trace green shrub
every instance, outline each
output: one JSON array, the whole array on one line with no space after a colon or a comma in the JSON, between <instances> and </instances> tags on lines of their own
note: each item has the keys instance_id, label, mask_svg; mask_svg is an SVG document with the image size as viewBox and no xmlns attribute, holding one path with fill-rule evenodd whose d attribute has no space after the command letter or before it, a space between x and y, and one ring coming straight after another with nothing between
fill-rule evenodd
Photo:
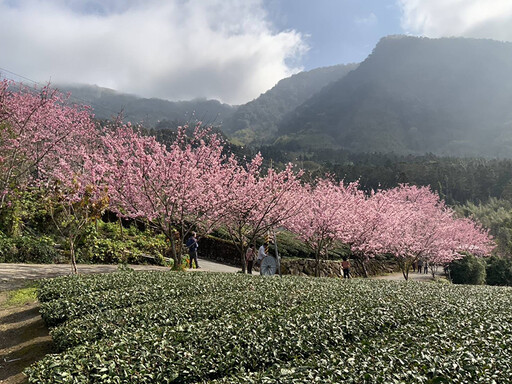
<instances>
[{"instance_id":1,"label":"green shrub","mask_svg":"<svg viewBox=\"0 0 512 384\"><path fill-rule=\"evenodd\" d=\"M13 239L5 235L1 232L0 233L0 262L9 262L13 257L13 253L14 255L17 251L15 243Z\"/></svg>"},{"instance_id":2,"label":"green shrub","mask_svg":"<svg viewBox=\"0 0 512 384\"><path fill-rule=\"evenodd\" d=\"M508 286L512 286L512 259L508 259L500 257L494 256L487 260L487 264L486 273L487 274L486 281L487 285Z\"/></svg>"},{"instance_id":3,"label":"green shrub","mask_svg":"<svg viewBox=\"0 0 512 384\"><path fill-rule=\"evenodd\" d=\"M485 261L472 255L467 255L462 258L454 261L449 266L450 276L453 283L458 284L480 285L485 284L486 278L486 266Z\"/></svg>"},{"instance_id":4,"label":"green shrub","mask_svg":"<svg viewBox=\"0 0 512 384\"><path fill-rule=\"evenodd\" d=\"M32 236L25 236L14 238L8 237L2 234L0 237L0 262L19 263L52 263L60 257L60 253L55 247L53 239L49 237L45 236L36 237Z\"/></svg>"},{"instance_id":5,"label":"green shrub","mask_svg":"<svg viewBox=\"0 0 512 384\"><path fill-rule=\"evenodd\" d=\"M85 236L79 248L78 257L78 261L84 263L104 263L108 264L129 263L133 264L146 263L151 263L161 265L165 265L163 254L166 246L164 234L156 234L150 231L140 231L134 225L129 228L124 228L122 233L118 223L106 223L102 221L98 221L97 227L91 226Z\"/></svg>"}]
</instances>

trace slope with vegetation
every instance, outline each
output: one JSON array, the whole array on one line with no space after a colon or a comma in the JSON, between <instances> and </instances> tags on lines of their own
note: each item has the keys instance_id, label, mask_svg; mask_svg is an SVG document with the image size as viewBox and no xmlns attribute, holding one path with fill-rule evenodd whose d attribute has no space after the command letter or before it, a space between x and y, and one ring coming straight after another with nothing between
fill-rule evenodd
<instances>
[{"instance_id":1,"label":"slope with vegetation","mask_svg":"<svg viewBox=\"0 0 512 384\"><path fill-rule=\"evenodd\" d=\"M224 121L222 128L233 140L246 144L258 145L272 143L276 137L278 126L285 116L327 85L340 79L356 68L357 64L339 65L315 69L310 71L302 72L280 81L272 88L254 100L239 107L234 114Z\"/></svg>"},{"instance_id":2,"label":"slope with vegetation","mask_svg":"<svg viewBox=\"0 0 512 384\"><path fill-rule=\"evenodd\" d=\"M454 38L432 39L403 36L391 36L382 39L368 58L345 77L327 87L303 103L280 125L279 130L283 143L293 142L300 146L331 147L345 148L355 152L386 152L422 154L429 152L442 155L510 156L512 152L512 137L510 132L512 117L512 80L509 75L512 70L512 43L485 40Z\"/></svg>"}]
</instances>

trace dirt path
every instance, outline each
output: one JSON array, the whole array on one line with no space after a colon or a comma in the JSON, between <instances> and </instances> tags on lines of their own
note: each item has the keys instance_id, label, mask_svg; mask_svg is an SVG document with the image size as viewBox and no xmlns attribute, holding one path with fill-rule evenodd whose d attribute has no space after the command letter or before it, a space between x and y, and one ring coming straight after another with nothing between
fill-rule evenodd
<instances>
[{"instance_id":1,"label":"dirt path","mask_svg":"<svg viewBox=\"0 0 512 384\"><path fill-rule=\"evenodd\" d=\"M0 383L5 384L15 384L27 382L22 372L24 369L47 354L52 352L52 343L48 331L39 314L39 304L35 302L20 306L7 307L3 306L7 298L7 293L0 291Z\"/></svg>"}]
</instances>

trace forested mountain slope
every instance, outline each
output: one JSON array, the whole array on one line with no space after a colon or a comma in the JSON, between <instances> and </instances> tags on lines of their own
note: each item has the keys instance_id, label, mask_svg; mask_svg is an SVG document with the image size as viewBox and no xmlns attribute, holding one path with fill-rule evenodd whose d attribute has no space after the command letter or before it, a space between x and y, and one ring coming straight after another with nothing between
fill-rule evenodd
<instances>
[{"instance_id":1,"label":"forested mountain slope","mask_svg":"<svg viewBox=\"0 0 512 384\"><path fill-rule=\"evenodd\" d=\"M357 68L357 64L349 64L347 65L339 65L315 69L310 71L302 72L280 81L272 88L254 100L239 107L231 117L225 120L221 129L233 138L247 144L266 144L271 142L275 139L278 126L285 115L289 113L327 85L342 78L353 69Z\"/></svg>"},{"instance_id":2,"label":"forested mountain slope","mask_svg":"<svg viewBox=\"0 0 512 384\"><path fill-rule=\"evenodd\" d=\"M121 113L125 121L129 121L133 123L142 123L147 127L153 127L163 120L182 123L192 123L196 121L201 121L208 125L220 126L223 120L234 112L237 108L227 104L223 104L216 100L197 99L189 101L171 101L154 98L143 98L133 95L121 93L111 89L90 85L58 85L57 88L71 93L72 97L71 101L90 105L94 110L95 116L100 119L108 119Z\"/></svg>"},{"instance_id":3,"label":"forested mountain slope","mask_svg":"<svg viewBox=\"0 0 512 384\"><path fill-rule=\"evenodd\" d=\"M280 143L285 146L303 148L323 148L327 146L349 149L356 152L386 152L422 154L428 152L443 155L512 157L512 44L488 40L453 38L432 39L402 36L391 36L382 39L369 57L354 70L338 81L329 85L298 107L279 126Z\"/></svg>"}]
</instances>

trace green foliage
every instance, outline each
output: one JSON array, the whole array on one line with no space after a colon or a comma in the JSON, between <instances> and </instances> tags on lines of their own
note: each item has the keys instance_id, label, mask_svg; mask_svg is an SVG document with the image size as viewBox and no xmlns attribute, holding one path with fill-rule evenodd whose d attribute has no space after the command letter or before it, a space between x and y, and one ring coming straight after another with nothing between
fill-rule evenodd
<instances>
[{"instance_id":1,"label":"green foliage","mask_svg":"<svg viewBox=\"0 0 512 384\"><path fill-rule=\"evenodd\" d=\"M60 253L55 247L54 241L51 237L45 236L30 236L30 235L12 238L6 236L0 232L0 262L13 263L52 263L60 257Z\"/></svg>"},{"instance_id":2,"label":"green foliage","mask_svg":"<svg viewBox=\"0 0 512 384\"><path fill-rule=\"evenodd\" d=\"M143 231L139 230L135 225L121 229L119 223L108 223L98 220L97 225L97 230L95 225L90 225L85 235L84 242L80 244L79 251L78 261L86 263L106 263L110 264L125 263L144 263L150 262L161 265L166 265L163 254L166 248L165 236L162 234L156 234L149 230Z\"/></svg>"},{"instance_id":3,"label":"green foliage","mask_svg":"<svg viewBox=\"0 0 512 384\"><path fill-rule=\"evenodd\" d=\"M481 285L485 283L486 279L486 265L484 260L468 254L462 258L454 261L449 266L451 281L456 284L460 284Z\"/></svg>"},{"instance_id":4,"label":"green foliage","mask_svg":"<svg viewBox=\"0 0 512 384\"><path fill-rule=\"evenodd\" d=\"M334 382L367 383L389 382L426 383L508 382L512 374L510 362L512 346L502 341L512 337L510 314L512 300L511 289L361 280L344 281L339 279L271 278L233 274L154 272L117 272L112 274L47 280L42 283L39 294L46 320L63 315L58 326L52 329L52 336L63 352L47 356L26 371L29 382L80 383L134 382L143 383L289 383ZM75 292L84 292L79 298Z\"/></svg>"},{"instance_id":5,"label":"green foliage","mask_svg":"<svg viewBox=\"0 0 512 384\"><path fill-rule=\"evenodd\" d=\"M485 203L476 204L468 201L465 205L456 207L456 210L461 216L470 217L481 223L484 228L489 229L490 234L495 238L497 245L496 253L499 255L510 255L512 252L512 202L504 199L491 198Z\"/></svg>"},{"instance_id":6,"label":"green foliage","mask_svg":"<svg viewBox=\"0 0 512 384\"><path fill-rule=\"evenodd\" d=\"M512 259L493 256L487 260L486 277L486 282L488 285L507 286L512 286Z\"/></svg>"}]
</instances>

